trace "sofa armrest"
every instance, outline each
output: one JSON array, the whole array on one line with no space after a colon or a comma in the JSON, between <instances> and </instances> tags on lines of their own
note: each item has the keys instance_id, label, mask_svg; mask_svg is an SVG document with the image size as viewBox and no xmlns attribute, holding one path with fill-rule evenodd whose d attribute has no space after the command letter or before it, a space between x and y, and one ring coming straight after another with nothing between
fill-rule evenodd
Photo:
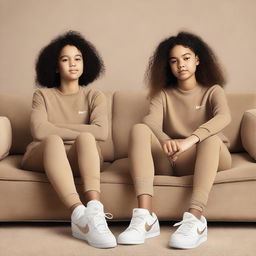
<instances>
[{"instance_id":1,"label":"sofa armrest","mask_svg":"<svg viewBox=\"0 0 256 256\"><path fill-rule=\"evenodd\" d=\"M255 161L256 159L256 109L246 110L245 112L242 119L241 128L241 137L242 143L244 148Z\"/></svg>"},{"instance_id":2,"label":"sofa armrest","mask_svg":"<svg viewBox=\"0 0 256 256\"><path fill-rule=\"evenodd\" d=\"M2 116L0 116L0 160L1 160L6 157L9 153L10 148L12 143L12 132L10 120L6 117Z\"/></svg>"}]
</instances>

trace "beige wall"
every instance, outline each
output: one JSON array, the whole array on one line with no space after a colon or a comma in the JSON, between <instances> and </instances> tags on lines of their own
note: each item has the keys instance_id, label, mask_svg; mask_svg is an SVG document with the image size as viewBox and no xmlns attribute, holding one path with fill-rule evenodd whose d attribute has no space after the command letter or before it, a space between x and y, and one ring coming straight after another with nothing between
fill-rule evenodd
<instances>
[{"instance_id":1,"label":"beige wall","mask_svg":"<svg viewBox=\"0 0 256 256\"><path fill-rule=\"evenodd\" d=\"M255 0L126 0L4 0L0 0L0 29L1 33L0 50L0 93L31 93L34 87L34 62L39 50L55 36L70 29L79 31L97 47L103 58L106 66L106 74L93 85L104 90L143 89L143 77L148 59L159 41L170 35L176 34L182 28L198 34L212 46L224 66L228 76L227 92L240 93L248 93L255 92L256 78L256 35L255 31L256 23L255 15L256 5Z\"/></svg>"}]
</instances>

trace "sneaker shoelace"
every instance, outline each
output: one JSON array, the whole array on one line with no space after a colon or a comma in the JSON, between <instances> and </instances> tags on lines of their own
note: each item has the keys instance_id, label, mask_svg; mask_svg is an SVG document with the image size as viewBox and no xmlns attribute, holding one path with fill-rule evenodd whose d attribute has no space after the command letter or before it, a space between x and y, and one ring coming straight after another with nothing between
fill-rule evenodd
<instances>
[{"instance_id":1,"label":"sneaker shoelace","mask_svg":"<svg viewBox=\"0 0 256 256\"><path fill-rule=\"evenodd\" d=\"M96 229L101 233L106 233L110 232L110 231L107 224L106 219L113 219L113 215L111 213L97 212L93 217L93 221L95 228Z\"/></svg>"},{"instance_id":2,"label":"sneaker shoelace","mask_svg":"<svg viewBox=\"0 0 256 256\"><path fill-rule=\"evenodd\" d=\"M177 229L176 233L179 233L183 235L187 236L192 232L190 232L193 228L196 223L194 223L196 222L190 219L186 219L174 224L173 226L181 226Z\"/></svg>"}]
</instances>

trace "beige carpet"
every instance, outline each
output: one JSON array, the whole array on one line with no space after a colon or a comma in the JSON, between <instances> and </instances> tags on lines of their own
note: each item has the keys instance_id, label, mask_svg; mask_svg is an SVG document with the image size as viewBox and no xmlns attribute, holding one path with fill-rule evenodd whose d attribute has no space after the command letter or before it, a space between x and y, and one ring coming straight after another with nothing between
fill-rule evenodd
<instances>
[{"instance_id":1,"label":"beige carpet","mask_svg":"<svg viewBox=\"0 0 256 256\"><path fill-rule=\"evenodd\" d=\"M175 230L169 222L161 222L161 235L157 237L146 240L146 244L134 246L124 246L120 245L112 249L97 249L90 246L80 240L76 239L71 236L70 228L68 223L0 223L0 256L76 256L96 256L100 255L105 256L111 255L112 256L158 256L173 255L182 256L182 255L191 256L256 256L256 223L209 223L208 241L196 249L188 250L176 250L168 248L168 241L170 233ZM110 223L111 230L117 235L126 227L128 223Z\"/></svg>"}]
</instances>

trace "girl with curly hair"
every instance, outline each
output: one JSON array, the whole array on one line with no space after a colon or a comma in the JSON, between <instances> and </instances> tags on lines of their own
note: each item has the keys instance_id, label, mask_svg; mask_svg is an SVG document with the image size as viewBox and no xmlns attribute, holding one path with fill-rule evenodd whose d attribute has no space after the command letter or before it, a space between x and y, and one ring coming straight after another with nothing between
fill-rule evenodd
<instances>
[{"instance_id":1,"label":"girl with curly hair","mask_svg":"<svg viewBox=\"0 0 256 256\"><path fill-rule=\"evenodd\" d=\"M36 83L44 88L38 89L33 96L31 119L31 133L34 140L28 146L22 162L22 167L27 170L40 171L45 171L51 184L64 204L71 211L71 226L73 236L86 241L94 247L107 248L116 246L116 239L109 229L105 218L109 216L104 213L103 205L100 201L100 166L103 160L98 142L106 140L108 136L108 125L106 99L104 94L98 90L86 87L104 72L104 66L101 58L92 44L86 40L78 32L70 31L53 40L41 50L36 63ZM86 208L82 203L75 187L74 176L80 175L83 183L83 190L87 203Z\"/></svg>"},{"instance_id":2,"label":"girl with curly hair","mask_svg":"<svg viewBox=\"0 0 256 256\"><path fill-rule=\"evenodd\" d=\"M169 240L169 247L185 249L196 247L207 240L207 221L202 214L206 206L209 193L211 189L217 172L231 167L231 157L228 147L228 140L221 132L231 121L230 113L223 87L225 80L217 60L211 48L199 37L193 34L181 31L177 36L173 36L161 42L158 46L150 60L146 76L149 86L151 99L149 113L143 120L143 124L137 124L131 129L129 155L131 166L131 171L139 206L133 210L133 215L129 226L118 238L118 243L125 244L137 244L144 243L145 239L159 235L160 231L157 216L152 211L153 183L154 175L171 175L176 176L193 175L193 185L190 204L187 211L183 215L183 220L175 225L179 227Z\"/></svg>"}]
</instances>

